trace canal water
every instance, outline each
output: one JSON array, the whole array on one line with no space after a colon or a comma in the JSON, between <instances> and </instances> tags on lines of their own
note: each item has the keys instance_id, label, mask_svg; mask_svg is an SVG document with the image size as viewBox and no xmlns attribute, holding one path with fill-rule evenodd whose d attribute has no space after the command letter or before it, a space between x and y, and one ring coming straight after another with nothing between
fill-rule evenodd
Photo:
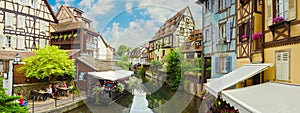
<instances>
[{"instance_id":1,"label":"canal water","mask_svg":"<svg viewBox=\"0 0 300 113\"><path fill-rule=\"evenodd\" d=\"M173 113L177 112L188 113L199 113L199 110L201 102L200 98L187 93L183 91L177 91L177 92L170 90L169 86L165 84L162 87L155 92L150 95L147 95L147 99L149 103L149 108L158 113L167 113L171 112ZM129 113L133 98L133 96L130 92L123 97L114 103L110 105L96 105L92 102L86 102L86 104L85 105L71 111L69 112L72 113ZM184 103L181 99L188 100L186 105L181 105ZM168 106L169 103L172 106ZM174 98L176 99L171 99Z\"/></svg>"}]
</instances>

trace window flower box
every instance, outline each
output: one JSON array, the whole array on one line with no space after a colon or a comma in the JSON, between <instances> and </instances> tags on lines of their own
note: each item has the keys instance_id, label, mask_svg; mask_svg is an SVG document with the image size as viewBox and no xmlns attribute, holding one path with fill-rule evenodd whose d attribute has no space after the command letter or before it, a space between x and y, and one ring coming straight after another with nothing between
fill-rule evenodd
<instances>
[{"instance_id":1,"label":"window flower box","mask_svg":"<svg viewBox=\"0 0 300 113\"><path fill-rule=\"evenodd\" d=\"M248 40L248 36L249 35L245 34L241 36L241 41L247 41Z\"/></svg>"},{"instance_id":2,"label":"window flower box","mask_svg":"<svg viewBox=\"0 0 300 113\"><path fill-rule=\"evenodd\" d=\"M262 38L262 32L259 32L252 35L252 40L256 40Z\"/></svg>"},{"instance_id":3,"label":"window flower box","mask_svg":"<svg viewBox=\"0 0 300 113\"><path fill-rule=\"evenodd\" d=\"M285 20L284 17L280 16L278 16L274 18L273 21L275 23L279 23Z\"/></svg>"}]
</instances>

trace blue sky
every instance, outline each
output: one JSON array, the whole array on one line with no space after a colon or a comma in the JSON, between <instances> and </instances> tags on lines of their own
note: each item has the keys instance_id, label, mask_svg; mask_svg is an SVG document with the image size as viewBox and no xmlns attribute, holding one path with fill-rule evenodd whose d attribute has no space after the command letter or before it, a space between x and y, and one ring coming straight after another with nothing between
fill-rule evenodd
<instances>
[{"instance_id":1,"label":"blue sky","mask_svg":"<svg viewBox=\"0 0 300 113\"><path fill-rule=\"evenodd\" d=\"M179 11L188 6L190 7L193 16L199 28L200 26L201 7L195 4L195 0L48 0L56 14L60 6L64 4L69 6L73 6L78 8L84 11L84 16L92 20L93 21L92 25L94 29L100 33L107 42L115 48L122 44L126 44L126 45L131 47L135 47L142 44L146 42L152 38L159 28L166 20L174 15Z\"/></svg>"}]
</instances>

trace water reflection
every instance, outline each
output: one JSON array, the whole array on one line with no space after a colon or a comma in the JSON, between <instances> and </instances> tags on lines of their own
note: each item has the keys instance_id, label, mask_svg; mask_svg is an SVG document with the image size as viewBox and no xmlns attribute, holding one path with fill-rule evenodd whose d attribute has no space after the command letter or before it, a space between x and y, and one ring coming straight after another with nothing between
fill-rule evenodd
<instances>
[{"instance_id":1,"label":"water reflection","mask_svg":"<svg viewBox=\"0 0 300 113\"><path fill-rule=\"evenodd\" d=\"M151 108L154 112L161 113L174 113L178 112L189 113L199 113L199 110L201 101L199 97L195 97L192 95L183 91L179 91L175 93L175 91L170 90L170 89L165 83L160 89L150 95L147 95L147 99L149 103L149 108ZM129 113L131 105L132 105L133 95L129 93L122 98L117 101L111 105L106 105L102 104L100 105L96 105L95 106L93 102L86 102L87 105L85 105L74 110L69 113ZM182 103L184 102L188 102L189 103L185 105L187 106L182 106L183 104ZM191 101L187 101L190 99L191 97Z\"/></svg>"}]
</instances>

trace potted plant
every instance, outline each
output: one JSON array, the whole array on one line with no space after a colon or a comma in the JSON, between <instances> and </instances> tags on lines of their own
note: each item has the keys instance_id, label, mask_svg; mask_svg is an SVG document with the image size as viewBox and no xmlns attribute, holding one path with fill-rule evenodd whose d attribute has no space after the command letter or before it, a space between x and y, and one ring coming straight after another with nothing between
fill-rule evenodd
<instances>
[{"instance_id":1,"label":"potted plant","mask_svg":"<svg viewBox=\"0 0 300 113\"><path fill-rule=\"evenodd\" d=\"M248 36L249 35L245 34L241 36L241 41L247 41L248 40Z\"/></svg>"},{"instance_id":2,"label":"potted plant","mask_svg":"<svg viewBox=\"0 0 300 113\"><path fill-rule=\"evenodd\" d=\"M252 35L252 40L256 40L260 38L262 38L262 32L259 32Z\"/></svg>"},{"instance_id":3,"label":"potted plant","mask_svg":"<svg viewBox=\"0 0 300 113\"><path fill-rule=\"evenodd\" d=\"M278 16L274 18L273 21L275 23L279 23L285 20L284 17L280 16Z\"/></svg>"}]
</instances>

